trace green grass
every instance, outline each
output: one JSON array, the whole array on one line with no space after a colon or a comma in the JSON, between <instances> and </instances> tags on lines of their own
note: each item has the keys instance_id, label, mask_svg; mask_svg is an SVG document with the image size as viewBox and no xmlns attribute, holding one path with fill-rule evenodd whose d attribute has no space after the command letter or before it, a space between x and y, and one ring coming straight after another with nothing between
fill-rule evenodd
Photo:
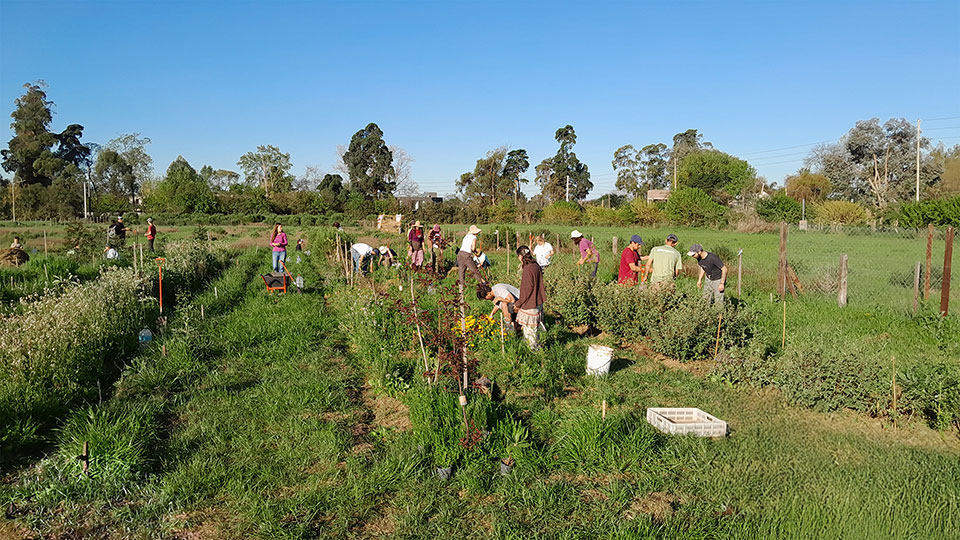
<instances>
[{"instance_id":1,"label":"green grass","mask_svg":"<svg viewBox=\"0 0 960 540\"><path fill-rule=\"evenodd\" d=\"M77 412L61 433L55 450L43 461L20 470L0 484L0 504L12 501L23 511L16 523L38 534L86 534L118 538L177 538L191 533L219 538L418 538L444 536L485 538L947 538L960 527L960 444L954 432L940 434L915 421L896 427L848 411L820 413L790 406L777 394L696 376L620 348L611 375L596 380L582 374L586 345L599 338L581 337L557 324L544 336L545 352L535 354L511 337L502 356L498 341L482 348L480 370L492 378L504 396L499 404L471 395L471 415L492 431L489 450L458 456L453 479L446 483L433 476L436 456L420 444L440 444L460 434L454 396L431 390L419 379L412 329L390 313L390 302L377 306L368 287L349 290L334 281L336 273L314 259L297 268L315 289L303 295L267 296L256 272L265 265L264 254L248 250L210 288L179 308L166 333L126 369L109 401ZM912 337L931 323L853 309L815 314L824 305L807 298L796 305L798 329L787 337L814 344L819 334L801 328L849 326L860 340L906 338L926 354L945 354L930 337ZM720 440L668 437L653 430L643 419L647 406L697 406L730 422L731 436ZM397 373L409 387L379 385L409 407L410 428L381 422L376 401L404 417L403 406L364 389L364 380L383 381L387 373ZM529 445L515 452L517 463L511 476L500 477L496 458L506 451L503 440L518 422L529 431ZM79 464L71 458L80 439L94 441L101 458L89 480L78 476ZM765 312L767 335L779 338L777 305L757 294L750 300ZM599 417L603 399L611 406L606 421ZM430 439L441 426L440 414L450 433ZM898 350L891 343L877 361ZM473 299L473 310L490 307Z\"/></svg>"}]
</instances>

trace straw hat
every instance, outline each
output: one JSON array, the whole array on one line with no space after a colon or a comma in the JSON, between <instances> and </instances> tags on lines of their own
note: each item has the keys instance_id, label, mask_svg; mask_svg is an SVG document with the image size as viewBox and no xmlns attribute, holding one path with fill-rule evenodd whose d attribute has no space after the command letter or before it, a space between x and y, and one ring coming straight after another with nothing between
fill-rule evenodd
<instances>
[{"instance_id":1,"label":"straw hat","mask_svg":"<svg viewBox=\"0 0 960 540\"><path fill-rule=\"evenodd\" d=\"M471 225L469 229L468 230L468 234L472 234L474 235L478 234L482 232L480 228L479 228L475 225Z\"/></svg>"}]
</instances>

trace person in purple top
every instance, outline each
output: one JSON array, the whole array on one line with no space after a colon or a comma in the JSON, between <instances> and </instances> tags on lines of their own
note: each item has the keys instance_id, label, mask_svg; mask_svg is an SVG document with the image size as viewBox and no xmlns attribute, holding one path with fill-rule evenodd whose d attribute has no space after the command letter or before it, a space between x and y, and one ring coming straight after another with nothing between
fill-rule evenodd
<instances>
[{"instance_id":1,"label":"person in purple top","mask_svg":"<svg viewBox=\"0 0 960 540\"><path fill-rule=\"evenodd\" d=\"M272 257L273 271L278 272L282 271L281 262L285 263L286 257L286 247L288 243L286 235L281 224L276 223L271 234Z\"/></svg>"},{"instance_id":2,"label":"person in purple top","mask_svg":"<svg viewBox=\"0 0 960 540\"><path fill-rule=\"evenodd\" d=\"M571 238L578 247L580 251L581 256L577 263L578 266L588 262L593 263L593 269L591 275L592 279L596 277L599 263L599 253L592 242L586 239L578 230L571 231Z\"/></svg>"}]
</instances>

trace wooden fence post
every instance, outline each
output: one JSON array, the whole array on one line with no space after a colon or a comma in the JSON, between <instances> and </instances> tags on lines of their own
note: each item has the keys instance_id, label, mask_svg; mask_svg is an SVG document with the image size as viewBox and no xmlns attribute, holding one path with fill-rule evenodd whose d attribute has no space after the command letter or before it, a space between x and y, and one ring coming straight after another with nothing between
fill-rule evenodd
<instances>
[{"instance_id":1,"label":"wooden fence post","mask_svg":"<svg viewBox=\"0 0 960 540\"><path fill-rule=\"evenodd\" d=\"M618 253L618 239L615 235L612 238L612 251L615 258Z\"/></svg>"},{"instance_id":2,"label":"wooden fence post","mask_svg":"<svg viewBox=\"0 0 960 540\"><path fill-rule=\"evenodd\" d=\"M943 269L942 275L941 294L941 305L940 307L941 315L945 317L948 313L950 294L952 257L954 234L954 227L949 226L946 233Z\"/></svg>"},{"instance_id":3,"label":"wooden fence post","mask_svg":"<svg viewBox=\"0 0 960 540\"><path fill-rule=\"evenodd\" d=\"M838 299L838 306L842 308L847 305L847 266L848 258L847 254L842 254L840 257L839 282Z\"/></svg>"},{"instance_id":4,"label":"wooden fence post","mask_svg":"<svg viewBox=\"0 0 960 540\"><path fill-rule=\"evenodd\" d=\"M916 315L918 311L919 295L919 289L921 266L921 262L917 261L915 268L914 290L913 305L913 314Z\"/></svg>"},{"instance_id":5,"label":"wooden fence post","mask_svg":"<svg viewBox=\"0 0 960 540\"><path fill-rule=\"evenodd\" d=\"M928 233L926 250L926 254L924 274L924 293L923 297L925 301L929 300L930 292L930 279L932 255L932 246L934 231L934 226L932 223L928 225Z\"/></svg>"}]
</instances>

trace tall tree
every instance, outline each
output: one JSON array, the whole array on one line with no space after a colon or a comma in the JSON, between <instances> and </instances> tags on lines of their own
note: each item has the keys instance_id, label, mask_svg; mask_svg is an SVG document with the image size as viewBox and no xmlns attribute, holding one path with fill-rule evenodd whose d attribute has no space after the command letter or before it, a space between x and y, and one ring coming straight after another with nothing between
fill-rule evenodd
<instances>
[{"instance_id":1,"label":"tall tree","mask_svg":"<svg viewBox=\"0 0 960 540\"><path fill-rule=\"evenodd\" d=\"M75 165L78 169L83 170L89 168L92 163L91 156L92 151L91 147L81 142L84 126L77 124L71 124L57 136L58 145L56 156L67 163Z\"/></svg>"},{"instance_id":2,"label":"tall tree","mask_svg":"<svg viewBox=\"0 0 960 540\"><path fill-rule=\"evenodd\" d=\"M615 187L620 190L629 194L634 197L638 196L641 191L641 174L640 163L637 150L631 145L627 144L617 149L614 154L611 164L617 175Z\"/></svg>"},{"instance_id":3,"label":"tall tree","mask_svg":"<svg viewBox=\"0 0 960 540\"><path fill-rule=\"evenodd\" d=\"M831 186L830 181L824 174L813 173L808 169L803 168L797 174L789 176L785 179L786 195L798 201L819 202L825 200L831 192Z\"/></svg>"},{"instance_id":4,"label":"tall tree","mask_svg":"<svg viewBox=\"0 0 960 540\"><path fill-rule=\"evenodd\" d=\"M99 152L93 174L95 189L102 192L113 196L122 197L132 204L135 198L140 186L131 164L115 150L106 149Z\"/></svg>"},{"instance_id":5,"label":"tall tree","mask_svg":"<svg viewBox=\"0 0 960 540\"><path fill-rule=\"evenodd\" d=\"M138 184L142 184L154 179L153 160L146 150L146 146L150 144L151 140L147 137L141 137L140 133L133 133L131 134L125 134L109 141L104 148L112 150L118 154L131 166L134 175Z\"/></svg>"},{"instance_id":6,"label":"tall tree","mask_svg":"<svg viewBox=\"0 0 960 540\"><path fill-rule=\"evenodd\" d=\"M684 187L698 188L715 196L720 195L720 190L727 195L734 196L740 195L747 187L752 186L756 177L756 170L745 161L717 150L707 149L691 153L686 155L680 163L678 174L678 184Z\"/></svg>"},{"instance_id":7,"label":"tall tree","mask_svg":"<svg viewBox=\"0 0 960 540\"><path fill-rule=\"evenodd\" d=\"M393 192L396 184L390 180L395 174L392 154L383 139L383 131L374 123L370 123L364 128L356 132L351 139L348 149L343 155L343 161L349 171L350 185L351 190L361 194L367 199L378 199Z\"/></svg>"},{"instance_id":8,"label":"tall tree","mask_svg":"<svg viewBox=\"0 0 960 540\"><path fill-rule=\"evenodd\" d=\"M257 147L256 151L249 152L240 157L237 164L243 170L247 183L252 186L260 186L268 197L271 191L271 182L285 179L287 174L291 167L290 154L281 152L278 147L271 145Z\"/></svg>"},{"instance_id":9,"label":"tall tree","mask_svg":"<svg viewBox=\"0 0 960 540\"><path fill-rule=\"evenodd\" d=\"M669 169L673 172L674 179L676 182L679 168L682 164L683 159L689 155L704 149L713 149L712 143L703 141L703 135L699 133L697 129L689 129L685 131L675 134L673 138L673 145L670 151L669 160L667 164Z\"/></svg>"},{"instance_id":10,"label":"tall tree","mask_svg":"<svg viewBox=\"0 0 960 540\"><path fill-rule=\"evenodd\" d=\"M666 145L662 143L657 143L644 146L638 153L638 157L643 178L648 189L659 189L667 186L667 171L668 167L669 153Z\"/></svg>"},{"instance_id":11,"label":"tall tree","mask_svg":"<svg viewBox=\"0 0 960 540\"><path fill-rule=\"evenodd\" d=\"M415 196L420 192L419 185L413 180L412 173L412 165L413 159L403 148L392 145L388 147L392 155L393 161L393 174L388 175L387 180L395 185L394 191L397 195L410 197Z\"/></svg>"},{"instance_id":12,"label":"tall tree","mask_svg":"<svg viewBox=\"0 0 960 540\"><path fill-rule=\"evenodd\" d=\"M148 196L146 202L148 207L160 211L175 213L190 213L194 212L209 213L216 210L216 202L207 182L182 156L178 156L169 166L164 177ZM205 174L213 174L213 168L208 166L202 169Z\"/></svg>"},{"instance_id":13,"label":"tall tree","mask_svg":"<svg viewBox=\"0 0 960 540\"><path fill-rule=\"evenodd\" d=\"M504 163L507 153L507 147L503 146L487 152L485 157L477 160L473 171L463 173L456 183L459 191L464 194L464 198L469 201L478 203L484 206L494 206L498 200L498 195L504 195L509 192L509 188L505 189L505 184L512 185L511 179L504 177L503 172Z\"/></svg>"},{"instance_id":14,"label":"tall tree","mask_svg":"<svg viewBox=\"0 0 960 540\"><path fill-rule=\"evenodd\" d=\"M909 198L915 192L916 172L917 133L914 125L902 118L893 118L881 125L878 118L868 120L858 121L844 138L843 143L851 158L858 180L867 186L872 194L877 208L883 209L893 200ZM931 170L925 174L921 169L921 179L924 184L931 183ZM921 138L919 145L921 149L929 147L929 140ZM926 182L922 177L927 176Z\"/></svg>"},{"instance_id":15,"label":"tall tree","mask_svg":"<svg viewBox=\"0 0 960 540\"><path fill-rule=\"evenodd\" d=\"M570 124L556 130L555 138L560 145L559 149L553 157L545 159L537 168L537 180L541 185L543 194L549 201L568 200L579 201L584 199L593 187L587 165L581 162L572 149L576 142L576 135L574 129Z\"/></svg>"},{"instance_id":16,"label":"tall tree","mask_svg":"<svg viewBox=\"0 0 960 540\"><path fill-rule=\"evenodd\" d=\"M514 205L518 204L521 191L521 183L526 183L529 181L521 176L529 169L529 159L525 149L514 149L507 153L503 169L503 175L506 180L510 181L514 199Z\"/></svg>"},{"instance_id":17,"label":"tall tree","mask_svg":"<svg viewBox=\"0 0 960 540\"><path fill-rule=\"evenodd\" d=\"M9 141L7 149L2 150L2 165L5 170L14 174L14 181L19 184L30 185L35 184L50 185L53 178L40 175L33 164L45 154L49 153L57 141L55 136L47 130L52 120L51 107L54 103L48 100L44 89L46 85L42 80L32 84L28 83L23 86L27 91L15 101L16 107L11 116L15 120L10 124L15 136Z\"/></svg>"}]
</instances>

